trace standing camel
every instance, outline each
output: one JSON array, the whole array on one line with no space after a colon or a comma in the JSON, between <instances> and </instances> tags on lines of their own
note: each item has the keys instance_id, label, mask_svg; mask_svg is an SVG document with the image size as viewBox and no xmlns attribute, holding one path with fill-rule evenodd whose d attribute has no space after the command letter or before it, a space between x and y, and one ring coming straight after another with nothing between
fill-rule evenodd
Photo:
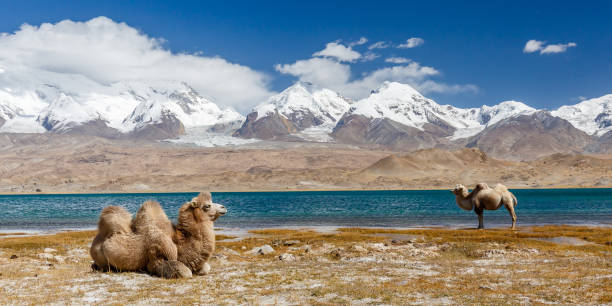
<instances>
[{"instance_id":1,"label":"standing camel","mask_svg":"<svg viewBox=\"0 0 612 306\"><path fill-rule=\"evenodd\" d=\"M496 184L492 189L485 183L478 183L471 193L464 185L459 184L451 191L455 196L457 205L464 210L474 210L478 217L479 222L478 229L483 229L483 212L485 209L490 210L498 210L503 204L509 212L512 218L512 224L511 229L515 229L516 217L514 210L518 203L516 198L503 184Z\"/></svg>"}]
</instances>

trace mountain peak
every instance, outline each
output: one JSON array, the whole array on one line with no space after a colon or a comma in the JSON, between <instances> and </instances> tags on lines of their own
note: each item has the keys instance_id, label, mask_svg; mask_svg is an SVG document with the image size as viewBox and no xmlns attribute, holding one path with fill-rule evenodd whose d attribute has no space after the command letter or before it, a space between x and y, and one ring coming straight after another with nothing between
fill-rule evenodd
<instances>
[{"instance_id":1,"label":"mountain peak","mask_svg":"<svg viewBox=\"0 0 612 306\"><path fill-rule=\"evenodd\" d=\"M385 81L380 87L370 93L376 95L378 94L388 96L388 95L397 96L403 95L406 96L412 96L414 95L423 97L418 91L408 84L390 81Z\"/></svg>"},{"instance_id":2,"label":"mountain peak","mask_svg":"<svg viewBox=\"0 0 612 306\"><path fill-rule=\"evenodd\" d=\"M600 136L612 130L612 94L608 94L601 97L586 100L574 105L563 106L552 112L553 115L567 120L575 127L591 135Z\"/></svg>"}]
</instances>

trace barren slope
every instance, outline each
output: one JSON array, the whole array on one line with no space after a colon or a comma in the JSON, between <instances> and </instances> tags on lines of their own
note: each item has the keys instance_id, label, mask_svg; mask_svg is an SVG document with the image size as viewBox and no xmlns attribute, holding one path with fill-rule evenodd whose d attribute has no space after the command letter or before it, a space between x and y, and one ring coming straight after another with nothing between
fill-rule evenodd
<instances>
[{"instance_id":1,"label":"barren slope","mask_svg":"<svg viewBox=\"0 0 612 306\"><path fill-rule=\"evenodd\" d=\"M357 149L348 146L286 143L282 146L245 146L229 148L204 148L145 142L112 141L107 139L61 135L36 134L32 135L0 134L0 193L122 192L185 191L211 190L217 191L354 189L422 189L437 188L446 189L458 183L469 185L482 181L493 183L501 182L511 187L601 187L612 186L612 159L606 156L571 154L556 154L528 162L506 161L491 158L477 149L464 149L457 151L431 149L399 154L397 152Z\"/></svg>"}]
</instances>

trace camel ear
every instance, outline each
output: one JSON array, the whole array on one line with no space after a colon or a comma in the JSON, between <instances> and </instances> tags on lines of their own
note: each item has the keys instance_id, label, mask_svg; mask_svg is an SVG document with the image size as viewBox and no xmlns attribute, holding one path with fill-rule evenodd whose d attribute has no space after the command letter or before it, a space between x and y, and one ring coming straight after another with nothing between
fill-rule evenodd
<instances>
[{"instance_id":1,"label":"camel ear","mask_svg":"<svg viewBox=\"0 0 612 306\"><path fill-rule=\"evenodd\" d=\"M192 208L197 208L201 206L201 204L195 201L192 201L190 202L189 203Z\"/></svg>"}]
</instances>

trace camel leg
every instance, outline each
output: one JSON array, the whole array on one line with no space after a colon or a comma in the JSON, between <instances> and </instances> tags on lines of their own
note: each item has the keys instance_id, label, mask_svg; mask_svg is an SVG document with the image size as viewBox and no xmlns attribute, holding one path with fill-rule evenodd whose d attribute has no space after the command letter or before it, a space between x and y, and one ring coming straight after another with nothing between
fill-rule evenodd
<instances>
[{"instance_id":1,"label":"camel leg","mask_svg":"<svg viewBox=\"0 0 612 306\"><path fill-rule=\"evenodd\" d=\"M478 229L484 229L483 218L483 209L478 207L475 207L475 212L478 216L479 226L478 224Z\"/></svg>"},{"instance_id":2,"label":"camel leg","mask_svg":"<svg viewBox=\"0 0 612 306\"><path fill-rule=\"evenodd\" d=\"M157 259L152 261L147 264L147 271L151 274L159 277L171 279L176 278L188 278L192 277L192 271L181 262L174 260Z\"/></svg>"},{"instance_id":3,"label":"camel leg","mask_svg":"<svg viewBox=\"0 0 612 306\"><path fill-rule=\"evenodd\" d=\"M514 206L512 205L505 205L506 208L509 212L511 216L512 220L512 224L511 229L515 229L516 220L517 218L514 210Z\"/></svg>"}]
</instances>

